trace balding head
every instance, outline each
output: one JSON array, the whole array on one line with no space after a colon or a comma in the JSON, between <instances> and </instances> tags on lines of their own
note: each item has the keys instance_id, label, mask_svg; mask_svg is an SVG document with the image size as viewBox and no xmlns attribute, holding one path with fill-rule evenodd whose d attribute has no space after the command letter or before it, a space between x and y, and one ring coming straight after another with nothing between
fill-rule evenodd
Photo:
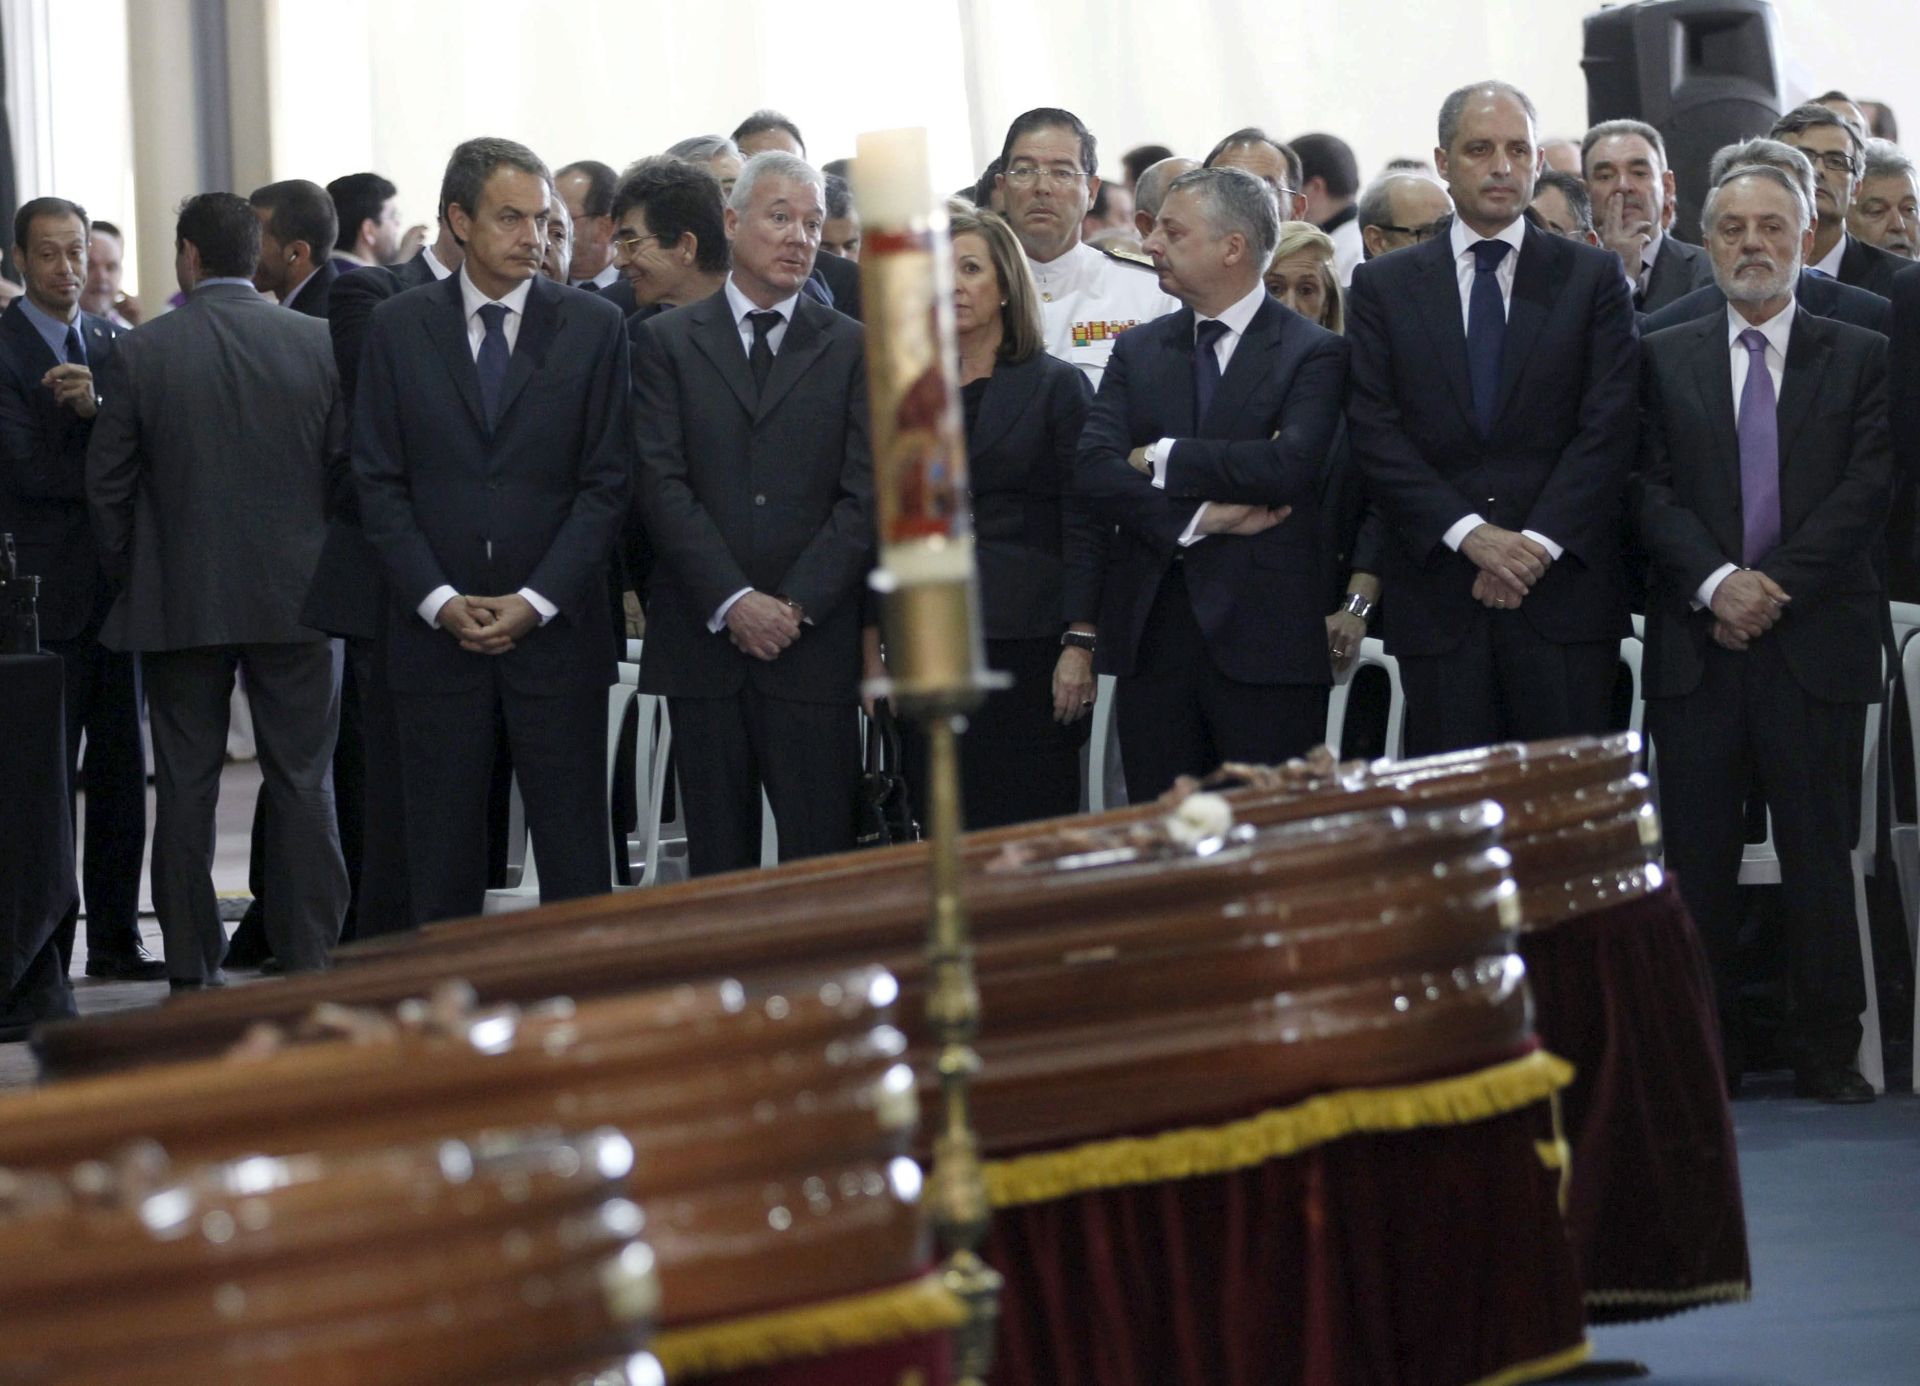
<instances>
[{"instance_id":1,"label":"balding head","mask_svg":"<svg viewBox=\"0 0 1920 1386\"><path fill-rule=\"evenodd\" d=\"M1364 257L1368 259L1416 243L1453 211L1449 194L1434 179L1423 174L1390 172L1376 179L1363 192L1357 205L1357 223L1362 234Z\"/></svg>"},{"instance_id":2,"label":"balding head","mask_svg":"<svg viewBox=\"0 0 1920 1386\"><path fill-rule=\"evenodd\" d=\"M1175 179L1201 166L1199 161L1185 156L1172 156L1154 163L1141 172L1134 186L1135 224L1143 237L1151 233L1169 188Z\"/></svg>"}]
</instances>

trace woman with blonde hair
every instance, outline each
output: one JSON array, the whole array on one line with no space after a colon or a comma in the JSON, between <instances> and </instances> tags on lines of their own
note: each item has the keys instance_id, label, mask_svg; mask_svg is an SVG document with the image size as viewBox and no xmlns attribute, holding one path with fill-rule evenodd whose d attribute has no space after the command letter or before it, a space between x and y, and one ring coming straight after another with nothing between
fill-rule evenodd
<instances>
[{"instance_id":1,"label":"woman with blonde hair","mask_svg":"<svg viewBox=\"0 0 1920 1386\"><path fill-rule=\"evenodd\" d=\"M1344 425L1329 452L1319 496L1322 548L1327 557L1329 655L1336 675L1347 669L1356 655L1381 592L1378 576L1382 521L1369 504L1362 478L1353 464ZM1344 299L1334 266L1336 251L1331 237L1310 223L1290 220L1281 224L1279 240L1264 277L1268 292L1288 308L1336 334L1344 331Z\"/></svg>"}]
</instances>

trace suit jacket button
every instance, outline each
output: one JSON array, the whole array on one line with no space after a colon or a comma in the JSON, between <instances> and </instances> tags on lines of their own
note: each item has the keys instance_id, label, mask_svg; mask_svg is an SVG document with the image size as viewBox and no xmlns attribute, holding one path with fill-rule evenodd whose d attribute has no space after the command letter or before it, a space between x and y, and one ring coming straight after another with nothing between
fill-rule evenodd
<instances>
[{"instance_id":1,"label":"suit jacket button","mask_svg":"<svg viewBox=\"0 0 1920 1386\"><path fill-rule=\"evenodd\" d=\"M757 494L754 498L754 503L758 506L764 506L766 503L766 498L764 494Z\"/></svg>"}]
</instances>

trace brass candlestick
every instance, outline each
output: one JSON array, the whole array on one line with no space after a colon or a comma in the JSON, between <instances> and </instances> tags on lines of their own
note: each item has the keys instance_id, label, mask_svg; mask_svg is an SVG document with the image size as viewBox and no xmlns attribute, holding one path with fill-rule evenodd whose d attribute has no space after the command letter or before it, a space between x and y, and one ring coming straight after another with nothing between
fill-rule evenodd
<instances>
[{"instance_id":1,"label":"brass candlestick","mask_svg":"<svg viewBox=\"0 0 1920 1386\"><path fill-rule=\"evenodd\" d=\"M982 1386L994 1355L1001 1278L977 1255L991 1216L970 1104L970 1085L981 1064L972 1046L981 1016L958 852L962 814L957 740L962 716L1005 679L986 670L978 620L974 555L966 488L966 452L955 364L957 357L945 208L931 188L923 129L863 134L857 143L853 187L863 226L862 280L880 554L872 585L882 594L889 675L877 690L925 728L931 750L926 810L930 841L929 1024L937 1046L941 1105L928 1192L945 1259L943 1278L970 1310L955 1347L958 1386Z\"/></svg>"}]
</instances>

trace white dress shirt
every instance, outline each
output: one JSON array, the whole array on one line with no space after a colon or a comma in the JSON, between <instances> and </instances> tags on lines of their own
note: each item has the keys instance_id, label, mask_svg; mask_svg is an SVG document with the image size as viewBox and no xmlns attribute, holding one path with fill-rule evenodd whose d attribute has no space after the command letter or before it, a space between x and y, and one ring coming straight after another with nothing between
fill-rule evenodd
<instances>
[{"instance_id":1,"label":"white dress shirt","mask_svg":"<svg viewBox=\"0 0 1920 1386\"><path fill-rule=\"evenodd\" d=\"M1512 252L1503 257L1494 274L1502 296L1503 311L1509 312L1518 263L1525 239L1525 221L1518 217L1493 237L1484 238L1466 226L1457 215L1450 228L1450 243L1456 264L1456 273L1462 305L1463 332L1470 326L1471 295L1477 272L1477 258L1472 247L1482 239L1498 239L1512 246ZM1465 538L1486 521L1481 513L1473 512L1460 517L1444 534L1443 541L1450 550L1458 551ZM1535 531L1523 530L1523 535L1544 547L1554 561L1558 561L1565 550L1557 542Z\"/></svg>"},{"instance_id":2,"label":"white dress shirt","mask_svg":"<svg viewBox=\"0 0 1920 1386\"><path fill-rule=\"evenodd\" d=\"M421 250L426 264L435 281L443 280L449 277L454 271L439 260L429 245Z\"/></svg>"},{"instance_id":3,"label":"white dress shirt","mask_svg":"<svg viewBox=\"0 0 1920 1386\"><path fill-rule=\"evenodd\" d=\"M470 349L476 361L486 334L485 322L480 315L480 308L496 301L509 310L502 325L509 355L515 347L531 286L531 279L522 281L500 300L492 300L476 287L464 268L458 273ZM416 609L421 618L431 626L437 625L437 615L445 603L460 594L450 585L444 584L429 593ZM542 626L559 612L555 605L531 588L523 587L518 592L536 611ZM487 540L487 553L490 560L492 544Z\"/></svg>"},{"instance_id":4,"label":"white dress shirt","mask_svg":"<svg viewBox=\"0 0 1920 1386\"><path fill-rule=\"evenodd\" d=\"M1835 280L1840 280L1840 263L1848 246L1849 236L1844 231L1827 255L1807 268L1822 273Z\"/></svg>"},{"instance_id":5,"label":"white dress shirt","mask_svg":"<svg viewBox=\"0 0 1920 1386\"><path fill-rule=\"evenodd\" d=\"M603 290L613 284L621 275L616 261L610 261L598 274L586 279L570 281L573 287L585 287L590 285L597 290Z\"/></svg>"},{"instance_id":6,"label":"white dress shirt","mask_svg":"<svg viewBox=\"0 0 1920 1386\"><path fill-rule=\"evenodd\" d=\"M1223 378L1239 342L1267 297L1264 282L1257 282L1250 292L1211 320L1196 313L1194 325L1196 347L1200 324L1209 321L1219 321L1227 329L1215 341L1213 349ZM1156 488L1165 489L1167 467L1178 439L1163 437L1147 447L1145 456L1151 467L1151 482ZM1208 508L1204 502L1195 512L1178 543L1188 548L1206 536L1197 533L1198 524Z\"/></svg>"},{"instance_id":7,"label":"white dress shirt","mask_svg":"<svg viewBox=\"0 0 1920 1386\"><path fill-rule=\"evenodd\" d=\"M1767 340L1764 358L1773 386L1776 405L1783 385L1786 353L1798 304L1791 298L1785 308L1763 324L1752 324L1730 304L1727 311L1728 345L1730 356L1733 411L1737 428L1743 394L1750 368L1750 352L1738 339L1747 330L1757 328ZM1713 597L1726 577L1739 570L1739 564L1725 563L1708 577L1695 593L1696 609L1710 607Z\"/></svg>"},{"instance_id":8,"label":"white dress shirt","mask_svg":"<svg viewBox=\"0 0 1920 1386\"><path fill-rule=\"evenodd\" d=\"M1328 233L1334 245L1333 267L1343 289L1350 285L1353 269L1365 259L1363 234L1357 218L1350 218Z\"/></svg>"},{"instance_id":9,"label":"white dress shirt","mask_svg":"<svg viewBox=\"0 0 1920 1386\"><path fill-rule=\"evenodd\" d=\"M1648 289L1655 266L1664 244L1665 238L1664 232L1656 231L1641 253L1641 266L1639 274L1628 278L1629 289L1636 299Z\"/></svg>"},{"instance_id":10,"label":"white dress shirt","mask_svg":"<svg viewBox=\"0 0 1920 1386\"><path fill-rule=\"evenodd\" d=\"M799 300L796 294L763 310L740 290L730 273L722 288L741 339L743 351L750 357L755 335L754 324L748 319L751 313L770 310L780 315L780 321L770 329L767 338L770 350L777 357ZM753 589L747 586L734 593L718 606L708 622L709 631L717 633L725 627L726 618L733 606Z\"/></svg>"}]
</instances>

